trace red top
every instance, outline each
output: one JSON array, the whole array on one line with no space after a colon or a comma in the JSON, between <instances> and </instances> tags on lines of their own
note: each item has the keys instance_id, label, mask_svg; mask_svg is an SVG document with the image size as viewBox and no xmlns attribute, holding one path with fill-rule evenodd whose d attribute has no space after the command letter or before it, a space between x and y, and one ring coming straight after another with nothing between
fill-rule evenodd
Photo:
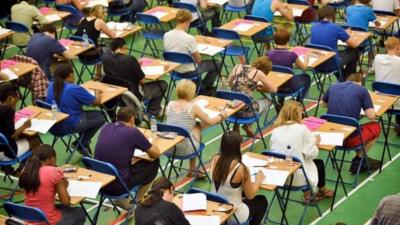
<instances>
[{"instance_id":1,"label":"red top","mask_svg":"<svg viewBox=\"0 0 400 225\"><path fill-rule=\"evenodd\" d=\"M57 167L49 166L42 166L39 171L40 185L37 192L33 193L25 193L25 205L38 208L42 210L46 216L50 224L51 225L55 225L61 218L61 212L55 208L55 204L54 204L56 192L56 184L61 181L64 177L62 170L58 169Z\"/></svg>"},{"instance_id":2,"label":"red top","mask_svg":"<svg viewBox=\"0 0 400 225\"><path fill-rule=\"evenodd\" d=\"M313 21L316 17L316 11L312 6L314 6L315 0L308 0L311 6L306 10L304 11L303 12L301 17L296 17L296 20L303 22L309 22Z\"/></svg>"}]
</instances>

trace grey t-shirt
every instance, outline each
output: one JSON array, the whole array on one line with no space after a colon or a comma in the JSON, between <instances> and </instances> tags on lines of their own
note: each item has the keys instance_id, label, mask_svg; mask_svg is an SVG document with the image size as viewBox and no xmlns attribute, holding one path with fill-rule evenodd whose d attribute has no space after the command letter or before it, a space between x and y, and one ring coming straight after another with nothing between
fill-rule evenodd
<instances>
[{"instance_id":1,"label":"grey t-shirt","mask_svg":"<svg viewBox=\"0 0 400 225\"><path fill-rule=\"evenodd\" d=\"M399 225L400 223L400 194L395 194L397 195L393 195L387 196L381 201L379 206L375 213L374 217L371 220L371 221L370 225Z\"/></svg>"}]
</instances>

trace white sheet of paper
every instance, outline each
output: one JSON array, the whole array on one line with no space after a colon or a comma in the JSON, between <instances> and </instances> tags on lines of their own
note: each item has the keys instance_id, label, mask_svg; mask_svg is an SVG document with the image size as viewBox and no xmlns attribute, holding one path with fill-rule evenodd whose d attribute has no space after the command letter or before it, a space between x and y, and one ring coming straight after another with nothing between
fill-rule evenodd
<instances>
[{"instance_id":1,"label":"white sheet of paper","mask_svg":"<svg viewBox=\"0 0 400 225\"><path fill-rule=\"evenodd\" d=\"M17 121L14 125L15 129L17 129L21 127L28 119L29 118L21 118L21 119Z\"/></svg>"},{"instance_id":2,"label":"white sheet of paper","mask_svg":"<svg viewBox=\"0 0 400 225\"><path fill-rule=\"evenodd\" d=\"M209 102L208 101L204 99L199 99L201 100L197 100L193 103L196 104L201 108L204 108L208 106L209 104Z\"/></svg>"},{"instance_id":3,"label":"white sheet of paper","mask_svg":"<svg viewBox=\"0 0 400 225\"><path fill-rule=\"evenodd\" d=\"M0 35L6 34L7 33L11 31L11 30L4 28L0 28Z\"/></svg>"},{"instance_id":4,"label":"white sheet of paper","mask_svg":"<svg viewBox=\"0 0 400 225\"><path fill-rule=\"evenodd\" d=\"M318 135L318 133L321 139L320 144L321 145L329 145L342 146L343 144L344 137L344 133L332 132L313 132L314 135Z\"/></svg>"},{"instance_id":5,"label":"white sheet of paper","mask_svg":"<svg viewBox=\"0 0 400 225\"><path fill-rule=\"evenodd\" d=\"M135 149L134 151L134 155L132 156L137 157L149 156L147 155L149 154L139 149Z\"/></svg>"},{"instance_id":6,"label":"white sheet of paper","mask_svg":"<svg viewBox=\"0 0 400 225\"><path fill-rule=\"evenodd\" d=\"M207 0L207 4L208 3L216 4L222 6L226 4L229 0Z\"/></svg>"},{"instance_id":7,"label":"white sheet of paper","mask_svg":"<svg viewBox=\"0 0 400 225\"><path fill-rule=\"evenodd\" d=\"M11 69L7 68L3 69L0 71L8 76L8 80L13 80L18 79L18 77ZM6 82L4 81L0 81L0 83L2 82Z\"/></svg>"},{"instance_id":8,"label":"white sheet of paper","mask_svg":"<svg viewBox=\"0 0 400 225\"><path fill-rule=\"evenodd\" d=\"M67 190L70 196L73 197L81 197L96 198L97 195L102 185L102 182L93 182L85 181L69 180L69 184Z\"/></svg>"},{"instance_id":9,"label":"white sheet of paper","mask_svg":"<svg viewBox=\"0 0 400 225\"><path fill-rule=\"evenodd\" d=\"M158 18L159 19L160 19L165 16L168 15L168 12L156 11L150 14Z\"/></svg>"},{"instance_id":10,"label":"white sheet of paper","mask_svg":"<svg viewBox=\"0 0 400 225\"><path fill-rule=\"evenodd\" d=\"M203 210L207 210L207 199L205 194L203 193L196 193L192 194L183 194L182 203L182 211L190 211Z\"/></svg>"},{"instance_id":11,"label":"white sheet of paper","mask_svg":"<svg viewBox=\"0 0 400 225\"><path fill-rule=\"evenodd\" d=\"M219 225L220 223L220 216L211 216L193 215L185 215L186 219L188 220L191 225Z\"/></svg>"},{"instance_id":12,"label":"white sheet of paper","mask_svg":"<svg viewBox=\"0 0 400 225\"><path fill-rule=\"evenodd\" d=\"M347 46L347 43L344 42L340 40L338 40L337 45L342 46Z\"/></svg>"},{"instance_id":13,"label":"white sheet of paper","mask_svg":"<svg viewBox=\"0 0 400 225\"><path fill-rule=\"evenodd\" d=\"M52 14L50 15L46 15L45 18L50 22L60 21L61 19L61 17L56 14Z\"/></svg>"},{"instance_id":14,"label":"white sheet of paper","mask_svg":"<svg viewBox=\"0 0 400 225\"><path fill-rule=\"evenodd\" d=\"M296 17L300 17L302 15L303 11L302 9L297 9L293 8L292 11L293 16Z\"/></svg>"},{"instance_id":15,"label":"white sheet of paper","mask_svg":"<svg viewBox=\"0 0 400 225\"><path fill-rule=\"evenodd\" d=\"M207 114L209 118L214 118L219 116L220 112L216 111L206 108L201 108L202 111Z\"/></svg>"},{"instance_id":16,"label":"white sheet of paper","mask_svg":"<svg viewBox=\"0 0 400 225\"><path fill-rule=\"evenodd\" d=\"M109 0L89 0L88 5L87 4L86 8L91 8L97 5L104 5L102 6L107 7L109 6L108 1Z\"/></svg>"},{"instance_id":17,"label":"white sheet of paper","mask_svg":"<svg viewBox=\"0 0 400 225\"><path fill-rule=\"evenodd\" d=\"M205 54L211 56L213 56L218 53L224 51L224 48L212 45L206 44L197 44L197 47L199 51L201 54Z\"/></svg>"},{"instance_id":18,"label":"white sheet of paper","mask_svg":"<svg viewBox=\"0 0 400 225\"><path fill-rule=\"evenodd\" d=\"M246 156L248 155L243 155L242 158L243 165L244 164L250 168L251 167L255 166L266 165L268 161L252 157Z\"/></svg>"},{"instance_id":19,"label":"white sheet of paper","mask_svg":"<svg viewBox=\"0 0 400 225\"><path fill-rule=\"evenodd\" d=\"M380 109L382 106L380 105L375 105L374 103L374 110L376 114ZM361 108L360 115L365 115L365 111L362 109Z\"/></svg>"},{"instance_id":20,"label":"white sheet of paper","mask_svg":"<svg viewBox=\"0 0 400 225\"><path fill-rule=\"evenodd\" d=\"M44 134L46 134L49 130L56 122L56 120L52 120L42 119L32 118L31 121L31 127L26 130L28 130L38 132Z\"/></svg>"},{"instance_id":21,"label":"white sheet of paper","mask_svg":"<svg viewBox=\"0 0 400 225\"><path fill-rule=\"evenodd\" d=\"M318 59L318 57L313 56L309 56L309 59L308 66L312 66ZM302 62L306 61L305 60L304 57L306 56L304 55L300 56L299 57Z\"/></svg>"},{"instance_id":22,"label":"white sheet of paper","mask_svg":"<svg viewBox=\"0 0 400 225\"><path fill-rule=\"evenodd\" d=\"M107 23L107 27L112 30L122 31L126 29L129 25L130 24L126 22L120 23L112 21L108 22Z\"/></svg>"},{"instance_id":23,"label":"white sheet of paper","mask_svg":"<svg viewBox=\"0 0 400 225\"><path fill-rule=\"evenodd\" d=\"M234 27L233 30L240 32L245 32L252 28L253 26L253 24L244 23L240 23L240 24Z\"/></svg>"},{"instance_id":24,"label":"white sheet of paper","mask_svg":"<svg viewBox=\"0 0 400 225\"><path fill-rule=\"evenodd\" d=\"M87 90L91 95L95 96L95 91L92 89L87 89Z\"/></svg>"},{"instance_id":25,"label":"white sheet of paper","mask_svg":"<svg viewBox=\"0 0 400 225\"><path fill-rule=\"evenodd\" d=\"M164 74L164 66L146 66L141 68L145 75L157 75Z\"/></svg>"},{"instance_id":26,"label":"white sheet of paper","mask_svg":"<svg viewBox=\"0 0 400 225\"><path fill-rule=\"evenodd\" d=\"M116 30L118 31L115 32L116 36L116 37L120 37L122 35L123 31ZM100 35L100 38L104 38L105 39L109 38L109 36L102 32Z\"/></svg>"},{"instance_id":27,"label":"white sheet of paper","mask_svg":"<svg viewBox=\"0 0 400 225\"><path fill-rule=\"evenodd\" d=\"M265 177L264 182L263 180L262 184L267 185L273 185L282 186L285 184L286 180L289 175L289 171L283 170L270 169L262 168L257 168L257 172L260 170L264 173ZM253 175L251 177L251 181L254 182L255 182L255 173L253 173Z\"/></svg>"},{"instance_id":28,"label":"white sheet of paper","mask_svg":"<svg viewBox=\"0 0 400 225\"><path fill-rule=\"evenodd\" d=\"M385 20L379 19L381 20L377 20L380 22L380 26L378 27L375 26L374 22L369 22L369 27L377 28L384 27L388 21L386 20Z\"/></svg>"}]
</instances>

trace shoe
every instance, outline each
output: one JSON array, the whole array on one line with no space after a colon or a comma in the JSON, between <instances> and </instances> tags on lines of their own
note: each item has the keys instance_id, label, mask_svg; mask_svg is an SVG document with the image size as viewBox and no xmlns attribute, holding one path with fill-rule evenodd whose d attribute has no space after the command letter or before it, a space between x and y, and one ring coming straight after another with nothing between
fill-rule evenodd
<instances>
[{"instance_id":1,"label":"shoe","mask_svg":"<svg viewBox=\"0 0 400 225\"><path fill-rule=\"evenodd\" d=\"M333 197L333 196L335 192L327 188L326 188L323 190L320 189L317 194L317 196L324 198L329 198Z\"/></svg>"},{"instance_id":2,"label":"shoe","mask_svg":"<svg viewBox=\"0 0 400 225\"><path fill-rule=\"evenodd\" d=\"M379 169L381 165L381 161L373 159L369 157L367 157L368 162L370 169L370 170L374 170ZM366 168L366 165L365 166Z\"/></svg>"},{"instance_id":3,"label":"shoe","mask_svg":"<svg viewBox=\"0 0 400 225\"><path fill-rule=\"evenodd\" d=\"M352 159L352 161L351 165L349 169L349 172L352 174L356 174L360 163L361 162L361 158L357 157L356 157ZM362 166L359 173L367 172L368 171L366 167ZM365 163L362 164L365 165Z\"/></svg>"},{"instance_id":4,"label":"shoe","mask_svg":"<svg viewBox=\"0 0 400 225\"><path fill-rule=\"evenodd\" d=\"M310 191L306 191L305 193L304 191L303 198L303 203L306 204L311 203L315 203L323 199L323 197L322 196L314 195L313 197Z\"/></svg>"}]
</instances>

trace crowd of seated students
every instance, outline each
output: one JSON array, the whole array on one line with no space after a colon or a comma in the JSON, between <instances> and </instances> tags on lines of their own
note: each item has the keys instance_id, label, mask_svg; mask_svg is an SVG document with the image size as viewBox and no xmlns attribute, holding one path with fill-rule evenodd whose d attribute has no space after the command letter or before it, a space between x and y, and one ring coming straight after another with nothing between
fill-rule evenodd
<instances>
[{"instance_id":1,"label":"crowd of seated students","mask_svg":"<svg viewBox=\"0 0 400 225\"><path fill-rule=\"evenodd\" d=\"M160 161L160 152L135 125L135 111L125 106L118 110L114 122L106 124L103 114L97 110L84 110L83 106L101 106L101 91L95 89L93 94L75 83L74 70L70 63L62 63L51 69L54 54L68 60L73 58L57 39L57 32L54 24L48 24L37 8L23 1L11 7L11 16L13 21L22 23L37 32L31 36L14 36L14 44L27 45L26 55L34 59L50 81L46 101L50 104L56 103L60 111L68 114L70 118L55 127L60 133L67 132L79 133L79 141L72 144L84 155L94 154L94 158L114 165L129 189L139 185L135 215L135 225L162 224L189 224L181 210L173 203L174 185L165 177L157 178ZM85 215L82 209L69 206L70 197L67 191L68 183L60 169L56 167L56 152L51 146L40 144L37 136L26 136L22 133L31 125L29 120L17 129L14 125L15 110L19 97L16 86L6 83L0 85L0 132L7 138L13 152L0 146L0 160L13 159L32 149L33 154L25 164L24 171L22 166L15 171L12 167L1 167L7 173L20 176L20 185L24 191L26 205L39 208L44 212L51 225L84 224ZM361 172L367 172L367 163L362 163L362 157L367 160L370 169L374 170L380 167L382 162L364 155L373 147L381 132L381 127L377 121L372 101L367 88L362 86L363 76L356 71L360 53L355 40L344 28L335 23L336 13L328 0L318 0L322 5L318 11L311 7L296 19L306 22L316 21L311 25L310 43L329 47L337 53L335 57L342 75L337 75L338 82L330 85L321 100L329 114L351 117L360 122L362 108L369 122L361 124L361 135L367 152L357 151L348 170L355 175L361 162ZM104 20L105 7L98 5L87 10L86 16L82 12L88 4L88 0L57 0L57 4L69 4L80 12L68 21L77 25L76 36L87 34L97 47L80 55L80 59L89 60L100 57L105 75L126 81L131 92L141 101L148 101L148 113L157 116L162 114L162 100L169 86L164 80L144 82L145 76L137 59L129 54L124 40L116 37L115 31L108 28ZM277 46L248 65L241 63L231 68L228 81L231 90L250 96L254 103L244 107L235 115L241 118L254 117L254 112L262 113L269 109L271 104L268 98L255 98L255 91L269 93L284 92L305 85L301 98L305 97L311 84L311 77L305 73L293 77L289 82L278 88L266 78L274 65L307 70L309 58L305 56L303 62L298 55L290 50L289 43L291 36L287 29L279 28L274 32L271 26L265 33ZM236 123L233 130L222 134L220 152L211 161L212 191L225 197L237 208L235 214L241 224L247 221L252 225L261 224L268 206L266 197L257 193L266 175L259 171L255 176L255 181L251 182L249 168L242 163L241 144L242 140L239 127ZM311 185L303 194L304 202L317 201L332 197L334 192L327 187L324 162L318 159L320 138L315 136L302 124L302 108L298 102L279 99L282 107L274 124L270 141L271 149L283 153L288 146L294 150L294 155L301 160ZM192 56L198 67L196 72L194 64L181 65L175 70L188 79L196 73L208 73L199 83L201 94L212 94L215 90L214 84L220 74L222 63L201 58L195 39L189 32L190 25L198 17L186 10L179 10L176 15L176 27L165 34L163 44L165 51L184 53ZM200 146L202 131L205 127L222 122L227 118L226 111L222 112L216 117L209 117L193 100L199 87L191 80L183 79L176 83L176 99L169 102L166 109L166 123L182 127L189 131L195 147ZM380 27L373 10L383 10L399 13L400 8L398 0L357 0L345 10L347 25L368 29L369 22L374 22L376 27ZM396 72L400 65L400 41L395 37L390 37L385 41L386 54L376 54L373 64L376 81L381 81L400 84L400 79ZM251 15L262 17L273 23L274 13L278 11L285 19L293 20L293 14L287 4L277 0L255 0L242 3L252 5ZM398 194L384 199L371 222L374 225L389 220L395 221L398 215L394 213L399 204ZM204 21L211 21L212 27L220 26L220 9L215 6L210 7L205 0L180 0L198 6ZM193 154L190 140L186 139L168 152L181 156ZM102 189L106 193L117 195L126 191L116 181ZM101 31L111 38L109 52L102 52L99 40ZM135 149L147 152L152 161L138 160L130 162ZM123 7L132 6L133 13L145 10L143 2L123 1ZM344 140L344 147L354 147L361 144L359 138L353 135ZM294 174L294 184L304 184L306 179L300 170ZM132 203L132 198L116 201L117 206L127 209ZM103 77L101 64L97 65L94 81ZM245 125L243 129L249 137L254 136L251 125ZM189 163L189 171L195 171L196 161L194 157ZM338 39L349 45L341 51L337 46ZM243 6L241 1L229 0L230 5ZM36 30L31 27L36 20L41 27ZM199 29L204 34L210 33L206 26ZM62 205L54 205L56 193ZM4 74L0 73L0 80L6 80ZM90 147L92 142L96 144L94 151ZM332 70L333 64L323 65ZM315 0L308 0L311 6L315 4ZM120 19L134 21L133 17ZM193 172L189 172L187 177L193 177ZM119 151L110 151L117 146Z\"/></svg>"}]
</instances>

